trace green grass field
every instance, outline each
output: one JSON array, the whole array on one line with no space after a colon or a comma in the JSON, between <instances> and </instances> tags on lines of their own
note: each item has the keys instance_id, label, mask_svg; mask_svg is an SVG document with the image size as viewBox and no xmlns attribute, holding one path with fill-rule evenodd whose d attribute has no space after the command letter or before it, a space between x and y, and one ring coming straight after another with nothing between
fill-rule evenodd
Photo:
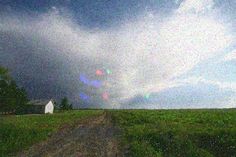
<instances>
[{"instance_id":1,"label":"green grass field","mask_svg":"<svg viewBox=\"0 0 236 157\"><path fill-rule=\"evenodd\" d=\"M45 140L52 134L56 132L59 128L65 124L73 125L73 123L83 118L97 115L102 114L102 110L84 110L80 111L73 111L60 113L56 113L52 115L30 115L8 116L4 116L0 117L0 156L4 157L10 155L8 154L13 154L26 148L27 148L33 144Z\"/></svg>"},{"instance_id":2,"label":"green grass field","mask_svg":"<svg viewBox=\"0 0 236 157\"><path fill-rule=\"evenodd\" d=\"M132 157L236 157L236 109L223 109L221 110L109 110L105 111L97 110L82 110L59 113L51 115L35 115L13 116L6 116L0 117L0 156L7 156L27 148L34 144L44 140L51 136L54 133L62 126L66 124L72 125L77 121L87 117L100 115L105 112L107 116L112 122L115 127L119 127L120 132L118 135L121 147L122 147L122 152L126 152L125 156Z\"/></svg>"},{"instance_id":3,"label":"green grass field","mask_svg":"<svg viewBox=\"0 0 236 157\"><path fill-rule=\"evenodd\" d=\"M123 146L128 147L128 152L127 156L132 157L214 157L236 157L236 112L235 108L230 110L159 110L155 111L147 110L110 111L114 123L120 127L123 131L122 142Z\"/></svg>"}]
</instances>

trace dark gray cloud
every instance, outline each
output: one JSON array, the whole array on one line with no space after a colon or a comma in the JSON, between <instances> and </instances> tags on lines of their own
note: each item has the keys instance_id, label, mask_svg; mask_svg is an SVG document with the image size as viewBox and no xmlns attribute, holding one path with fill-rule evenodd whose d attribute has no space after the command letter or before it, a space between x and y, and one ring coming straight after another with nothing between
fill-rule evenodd
<instances>
[{"instance_id":1,"label":"dark gray cloud","mask_svg":"<svg viewBox=\"0 0 236 157\"><path fill-rule=\"evenodd\" d=\"M91 73L95 73L96 69L102 67L104 60L96 60L93 56L79 55L71 55L76 52L76 49L71 42L78 42L79 45L82 42L76 34L73 38L73 33L70 26L68 28L69 22L63 21L62 17L56 15L56 13L51 13L49 14L43 15L35 20L26 17L18 19L15 17L13 18L5 17L1 24L0 35L1 35L0 42L1 49L0 50L0 64L8 67L16 80L21 86L25 87L31 98L53 98L57 99L67 95L76 105L93 105L95 100L97 106L105 105L104 104L99 96L103 92L98 89L91 89L82 84L79 78L82 73L93 79L97 79L95 77L91 77ZM79 93L84 92L91 96L91 101L85 104L80 102ZM76 31L81 35L86 36L83 31ZM83 53L83 48L79 48L78 53ZM105 61L108 66L110 61ZM72 39L76 37L75 41ZM87 37L81 37L82 39Z\"/></svg>"}]
</instances>

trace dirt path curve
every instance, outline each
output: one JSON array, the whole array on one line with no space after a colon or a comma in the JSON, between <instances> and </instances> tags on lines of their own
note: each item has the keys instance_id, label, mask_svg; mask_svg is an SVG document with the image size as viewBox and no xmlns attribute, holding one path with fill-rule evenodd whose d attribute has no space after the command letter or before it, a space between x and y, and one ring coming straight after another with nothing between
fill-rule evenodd
<instances>
[{"instance_id":1,"label":"dirt path curve","mask_svg":"<svg viewBox=\"0 0 236 157\"><path fill-rule=\"evenodd\" d=\"M102 115L86 119L82 121L77 124L72 128L68 128L66 127L54 135L48 140L39 144L35 145L25 152L19 154L18 156L25 157L118 157L122 156L119 151L118 144L116 137L118 131L112 124L109 116L105 111Z\"/></svg>"}]
</instances>

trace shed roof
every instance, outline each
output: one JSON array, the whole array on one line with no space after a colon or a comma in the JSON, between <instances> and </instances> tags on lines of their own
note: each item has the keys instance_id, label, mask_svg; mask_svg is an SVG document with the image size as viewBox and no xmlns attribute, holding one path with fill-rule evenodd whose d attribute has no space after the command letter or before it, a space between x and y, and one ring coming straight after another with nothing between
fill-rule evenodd
<instances>
[{"instance_id":1,"label":"shed roof","mask_svg":"<svg viewBox=\"0 0 236 157\"><path fill-rule=\"evenodd\" d=\"M27 104L38 106L44 106L48 104L51 100L32 100Z\"/></svg>"}]
</instances>

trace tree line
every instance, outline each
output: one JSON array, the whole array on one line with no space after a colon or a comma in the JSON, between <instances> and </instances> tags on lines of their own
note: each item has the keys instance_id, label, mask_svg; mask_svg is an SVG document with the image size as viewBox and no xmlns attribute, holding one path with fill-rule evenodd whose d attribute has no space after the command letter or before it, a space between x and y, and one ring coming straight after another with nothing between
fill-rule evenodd
<instances>
[{"instance_id":1,"label":"tree line","mask_svg":"<svg viewBox=\"0 0 236 157\"><path fill-rule=\"evenodd\" d=\"M22 88L18 87L16 83L9 74L8 70L5 68L0 66L0 112L9 112L22 113L24 110L28 101L27 95L25 90Z\"/></svg>"},{"instance_id":2,"label":"tree line","mask_svg":"<svg viewBox=\"0 0 236 157\"><path fill-rule=\"evenodd\" d=\"M19 114L23 114L29 105L29 99L28 99L26 91L23 88L19 87L10 75L8 70L5 68L1 66L0 67L0 112L2 113L6 112ZM73 109L73 105L69 103L69 102L68 98L64 97L61 101L59 105L57 105L57 108L60 110L69 110Z\"/></svg>"}]
</instances>

